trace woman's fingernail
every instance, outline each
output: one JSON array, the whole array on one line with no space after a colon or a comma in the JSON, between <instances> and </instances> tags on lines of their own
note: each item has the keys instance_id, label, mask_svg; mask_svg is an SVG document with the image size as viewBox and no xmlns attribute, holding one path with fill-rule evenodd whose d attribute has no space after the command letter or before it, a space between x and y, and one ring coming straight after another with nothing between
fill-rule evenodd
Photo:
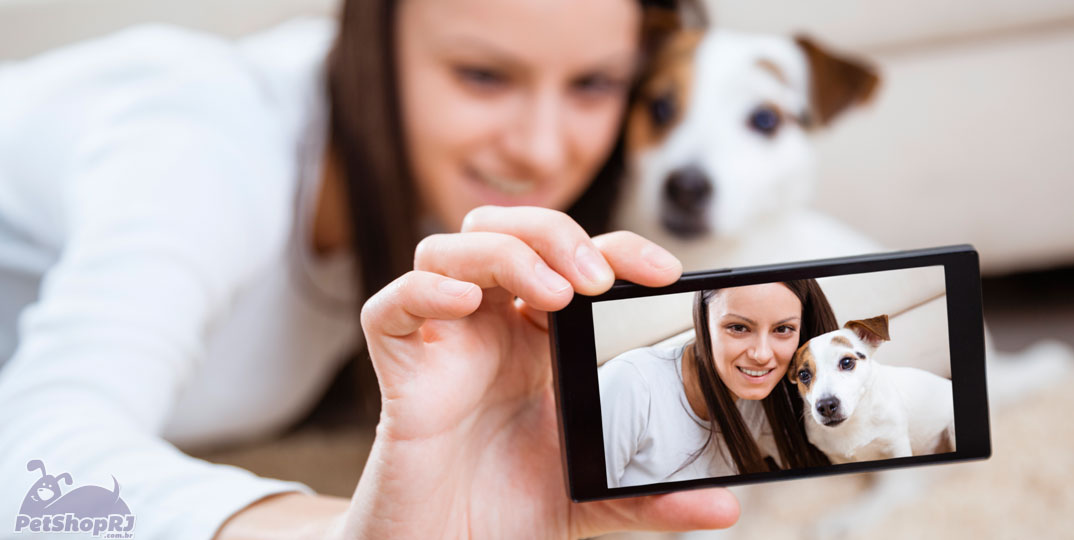
<instances>
[{"instance_id":1,"label":"woman's fingernail","mask_svg":"<svg viewBox=\"0 0 1074 540\"><path fill-rule=\"evenodd\" d=\"M560 293L571 287L570 283L557 273L552 270L543 260L538 260L535 266L535 272L543 285L549 290L554 293Z\"/></svg>"},{"instance_id":2,"label":"woman's fingernail","mask_svg":"<svg viewBox=\"0 0 1074 540\"><path fill-rule=\"evenodd\" d=\"M644 247L641 252L642 257L646 259L652 267L661 270L668 269L680 265L680 262L671 253L660 247L653 244L649 244Z\"/></svg>"},{"instance_id":3,"label":"woman's fingernail","mask_svg":"<svg viewBox=\"0 0 1074 540\"><path fill-rule=\"evenodd\" d=\"M450 279L443 279L438 285L438 290L441 292L451 296L461 297L470 292L475 285L467 282Z\"/></svg>"},{"instance_id":4,"label":"woman's fingernail","mask_svg":"<svg viewBox=\"0 0 1074 540\"><path fill-rule=\"evenodd\" d=\"M580 244L576 250L575 255L575 262L581 273L590 281L594 283L604 283L613 279L611 270L604 258L592 247L587 244Z\"/></svg>"}]
</instances>

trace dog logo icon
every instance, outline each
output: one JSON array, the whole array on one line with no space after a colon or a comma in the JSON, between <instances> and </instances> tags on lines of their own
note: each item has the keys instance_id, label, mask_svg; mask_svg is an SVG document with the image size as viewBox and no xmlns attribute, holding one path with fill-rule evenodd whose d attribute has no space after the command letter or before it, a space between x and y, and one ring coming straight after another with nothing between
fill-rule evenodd
<instances>
[{"instance_id":1,"label":"dog logo icon","mask_svg":"<svg viewBox=\"0 0 1074 540\"><path fill-rule=\"evenodd\" d=\"M31 486L24 499L16 520L15 532L90 533L95 537L106 531L109 538L133 538L135 517L120 496L120 485L114 476L112 489L92 485L79 487L64 493L60 484L72 485L73 481L69 472L57 476L49 475L43 462L35 459L27 463L27 471L40 471L41 477Z\"/></svg>"}]
</instances>

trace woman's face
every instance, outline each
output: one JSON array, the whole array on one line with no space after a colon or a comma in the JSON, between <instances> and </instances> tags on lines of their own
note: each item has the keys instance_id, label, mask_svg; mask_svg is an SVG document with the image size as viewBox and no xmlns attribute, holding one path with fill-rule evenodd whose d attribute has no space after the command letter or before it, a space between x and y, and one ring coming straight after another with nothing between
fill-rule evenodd
<instances>
[{"instance_id":1,"label":"woman's face","mask_svg":"<svg viewBox=\"0 0 1074 540\"><path fill-rule=\"evenodd\" d=\"M718 291L709 304L709 329L712 340L713 360L719 377L736 398L754 400L764 399L785 374L798 344L803 304L792 291L779 282L723 289Z\"/></svg>"},{"instance_id":2,"label":"woman's face","mask_svg":"<svg viewBox=\"0 0 1074 540\"><path fill-rule=\"evenodd\" d=\"M450 230L458 230L467 211L481 205L535 205L565 210L582 193L606 159L617 137L639 49L641 10L635 0L403 0L397 15L397 59L405 142L423 209Z\"/></svg>"}]
</instances>

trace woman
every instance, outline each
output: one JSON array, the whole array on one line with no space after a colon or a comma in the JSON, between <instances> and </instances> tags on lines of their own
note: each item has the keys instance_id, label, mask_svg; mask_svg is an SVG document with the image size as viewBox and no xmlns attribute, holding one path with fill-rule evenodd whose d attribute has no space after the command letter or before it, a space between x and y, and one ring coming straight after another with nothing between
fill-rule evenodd
<instances>
[{"instance_id":1,"label":"woman","mask_svg":"<svg viewBox=\"0 0 1074 540\"><path fill-rule=\"evenodd\" d=\"M801 401L785 376L791 359L797 348L815 336L838 328L831 306L814 279L700 291L695 296L693 314L695 339L684 345L663 349L651 347L629 351L604 364L599 372L609 486L624 486L823 465L828 459L807 440L801 422Z\"/></svg>"},{"instance_id":2,"label":"woman","mask_svg":"<svg viewBox=\"0 0 1074 540\"><path fill-rule=\"evenodd\" d=\"M590 235L602 231L617 177L617 133L636 64L653 33L637 1L356 0L346 3L334 48L324 61L332 33L325 23L294 24L233 44L195 33L156 27L128 31L0 70L0 284L5 302L6 361L0 374L0 474L6 486L30 485L26 463L40 459L50 471L68 472L77 484L104 484L114 475L142 537L209 538L315 538L473 536L588 536L619 528L690 528L727 526L738 513L733 497L719 490L587 505L571 505L562 482L554 425L544 311L563 307L573 293L599 294L618 277L656 286L676 280L680 266L667 252L631 234ZM307 488L187 458L165 440L193 446L252 438L276 431L307 411L348 350L364 341L377 373L384 401L377 439L353 499L314 496ZM0 493L0 508L19 508L20 489ZM357 287L346 280L356 257Z\"/></svg>"}]
</instances>

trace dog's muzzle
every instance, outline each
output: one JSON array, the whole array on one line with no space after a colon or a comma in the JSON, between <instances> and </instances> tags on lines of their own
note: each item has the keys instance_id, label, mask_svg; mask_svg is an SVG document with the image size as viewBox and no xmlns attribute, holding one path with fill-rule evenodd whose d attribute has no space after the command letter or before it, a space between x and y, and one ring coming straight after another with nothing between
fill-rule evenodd
<instances>
[{"instance_id":1,"label":"dog's muzzle","mask_svg":"<svg viewBox=\"0 0 1074 540\"><path fill-rule=\"evenodd\" d=\"M690 166L674 170L665 181L661 206L661 221L665 228L674 235L681 238L689 238L699 236L709 231L707 215L714 192L713 185L706 173L698 167Z\"/></svg>"},{"instance_id":2,"label":"dog's muzzle","mask_svg":"<svg viewBox=\"0 0 1074 540\"><path fill-rule=\"evenodd\" d=\"M818 400L815 406L816 410L822 417L822 423L826 426L833 427L843 422L846 418L840 409L840 403L839 398L834 397L828 397Z\"/></svg>"}]
</instances>

